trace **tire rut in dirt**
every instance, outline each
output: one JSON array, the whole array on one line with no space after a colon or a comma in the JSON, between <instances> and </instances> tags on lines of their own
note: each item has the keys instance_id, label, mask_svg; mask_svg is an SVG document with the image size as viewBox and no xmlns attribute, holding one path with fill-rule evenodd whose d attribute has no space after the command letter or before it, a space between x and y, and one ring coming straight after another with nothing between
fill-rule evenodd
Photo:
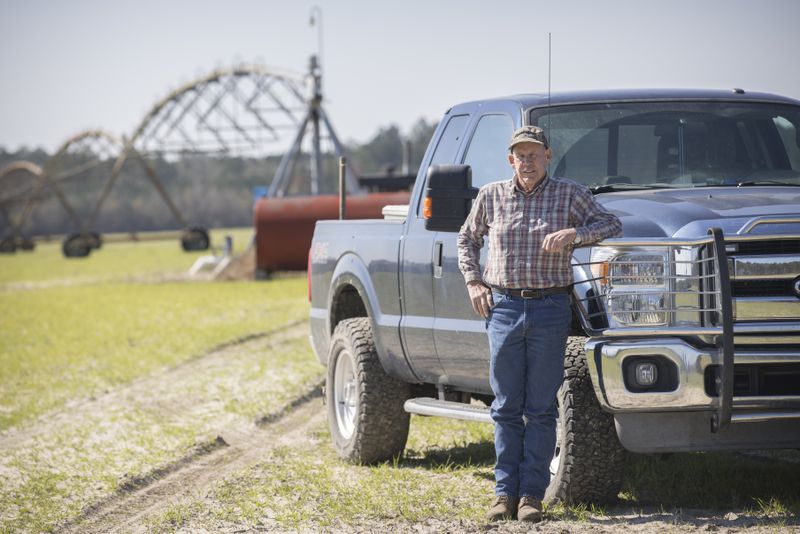
<instances>
[{"instance_id":1,"label":"tire rut in dirt","mask_svg":"<svg viewBox=\"0 0 800 534\"><path fill-rule=\"evenodd\" d=\"M261 340L282 340L284 335L290 339L299 338L307 333L307 318L284 323L269 330L239 337L219 344L196 354L167 368L149 375L139 377L128 383L87 398L71 400L68 409L55 410L40 416L35 420L16 429L0 432L0 452L19 446L28 440L50 433L55 425L66 425L71 424L87 412L111 405L127 402L125 397L134 391L137 398L143 398L144 392L159 388L158 384L165 383L173 384L188 374L192 374L197 366L227 350Z\"/></svg>"},{"instance_id":2,"label":"tire rut in dirt","mask_svg":"<svg viewBox=\"0 0 800 534\"><path fill-rule=\"evenodd\" d=\"M271 415L265 416L248 428L226 429L212 442L164 468L160 468L125 485L109 498L86 509L82 515L59 527L59 532L80 533L113 532L134 532L142 530L146 518L156 514L170 504L187 497L202 497L211 484L258 463L272 448L301 439L312 427L323 422L323 413L314 401L322 397L321 383L318 383ZM268 419L267 423L259 422Z\"/></svg>"}]
</instances>

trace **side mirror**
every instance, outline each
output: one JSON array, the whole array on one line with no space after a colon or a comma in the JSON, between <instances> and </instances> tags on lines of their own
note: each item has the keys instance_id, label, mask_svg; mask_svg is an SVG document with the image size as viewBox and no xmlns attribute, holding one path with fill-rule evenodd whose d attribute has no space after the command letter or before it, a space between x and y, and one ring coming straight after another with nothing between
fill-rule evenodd
<instances>
[{"instance_id":1,"label":"side mirror","mask_svg":"<svg viewBox=\"0 0 800 534\"><path fill-rule=\"evenodd\" d=\"M471 186L471 167L467 165L434 165L428 169L426 193L424 200L423 213L425 220L425 228L429 230L451 232L457 232L466 220L471 208L471 202L477 195L478 189Z\"/></svg>"}]
</instances>

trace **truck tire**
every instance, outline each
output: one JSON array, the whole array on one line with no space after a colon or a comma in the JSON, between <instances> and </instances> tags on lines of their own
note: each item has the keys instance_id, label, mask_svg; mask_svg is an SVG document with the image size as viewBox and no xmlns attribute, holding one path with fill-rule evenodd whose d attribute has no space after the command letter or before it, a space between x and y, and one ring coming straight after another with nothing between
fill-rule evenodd
<instances>
[{"instance_id":1,"label":"truck tire","mask_svg":"<svg viewBox=\"0 0 800 534\"><path fill-rule=\"evenodd\" d=\"M411 394L409 384L385 374L375 348L371 325L368 318L352 318L341 321L334 331L329 355L326 385L326 398L329 426L334 446L338 455L342 458L355 463L370 464L390 460L401 455L407 440L410 418L402 406Z\"/></svg>"},{"instance_id":2,"label":"truck tire","mask_svg":"<svg viewBox=\"0 0 800 534\"><path fill-rule=\"evenodd\" d=\"M550 467L551 481L544 497L547 503L609 503L616 499L621 486L626 452L622 447L617 437L613 416L601 409L592 385L584 349L585 337L569 337L566 350L564 381L558 393L558 415L556 453Z\"/></svg>"}]
</instances>

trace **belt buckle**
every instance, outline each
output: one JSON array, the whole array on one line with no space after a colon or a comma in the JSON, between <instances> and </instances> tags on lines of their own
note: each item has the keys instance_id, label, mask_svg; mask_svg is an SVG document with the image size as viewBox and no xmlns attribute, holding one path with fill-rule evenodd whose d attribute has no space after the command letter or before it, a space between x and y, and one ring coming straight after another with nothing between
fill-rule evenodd
<instances>
[{"instance_id":1,"label":"belt buckle","mask_svg":"<svg viewBox=\"0 0 800 534\"><path fill-rule=\"evenodd\" d=\"M536 290L530 289L522 289L520 292L520 296L525 299L531 299L538 298L540 292Z\"/></svg>"}]
</instances>

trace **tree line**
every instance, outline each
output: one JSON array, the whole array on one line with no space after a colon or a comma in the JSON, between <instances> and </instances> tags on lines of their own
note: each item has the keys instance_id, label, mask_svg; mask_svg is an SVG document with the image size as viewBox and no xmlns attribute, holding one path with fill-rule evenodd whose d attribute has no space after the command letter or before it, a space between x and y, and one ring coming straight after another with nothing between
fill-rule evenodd
<instances>
[{"instance_id":1,"label":"tree line","mask_svg":"<svg viewBox=\"0 0 800 534\"><path fill-rule=\"evenodd\" d=\"M188 223L209 228L251 226L254 193L269 186L281 161L281 154L259 158L214 156L199 154L189 154L172 157L156 156L146 158L169 196ZM130 156L126 161L107 199L103 202L92 230L104 233L179 229L181 226L150 181L141 160ZM384 126L366 143L346 143L349 161L360 174L377 174L392 170L399 174L403 161L404 142L410 144L409 170L415 174L436 124L420 118L404 136L397 125ZM83 169L72 177L61 178L57 183L78 218L86 225L97 207L100 192L110 176L115 159L100 160L93 154L71 152L58 158L61 169ZM63 234L78 231L77 223L62 206L56 194L44 187L22 232L28 236ZM13 220L19 220L27 196L23 195L12 202L7 201L18 191L30 190L31 177L15 172L0 182L0 200ZM41 148L10 151L0 147L0 170L13 161L25 160L45 167L51 154ZM302 154L292 170L288 194L308 194L309 155ZM323 177L320 187L321 192L334 193L338 187L338 163L332 155L327 155L323 162ZM5 218L0 218L0 237L9 234L11 230Z\"/></svg>"}]
</instances>

